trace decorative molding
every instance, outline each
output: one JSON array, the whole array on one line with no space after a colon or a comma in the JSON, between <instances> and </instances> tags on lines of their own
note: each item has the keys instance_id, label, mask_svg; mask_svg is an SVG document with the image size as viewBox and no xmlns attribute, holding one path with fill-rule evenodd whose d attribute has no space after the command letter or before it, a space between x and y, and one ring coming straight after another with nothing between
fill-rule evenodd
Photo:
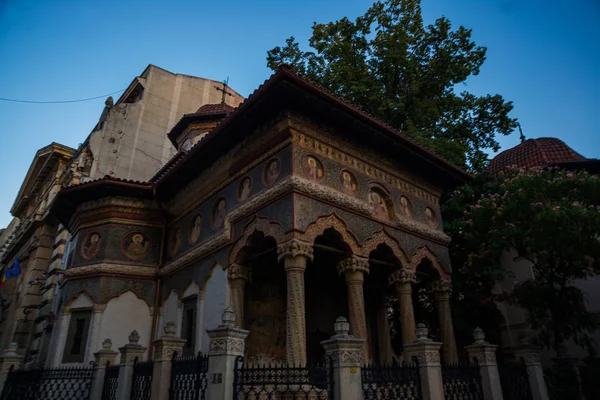
<instances>
[{"instance_id":1,"label":"decorative molding","mask_svg":"<svg viewBox=\"0 0 600 400\"><path fill-rule=\"evenodd\" d=\"M437 258L426 246L422 246L417 249L413 254L410 261L409 265L407 269L415 271L421 262L425 259L429 260L432 264L435 269L439 272L441 278L447 277L449 275L444 269L439 262Z\"/></svg>"},{"instance_id":2,"label":"decorative molding","mask_svg":"<svg viewBox=\"0 0 600 400\"><path fill-rule=\"evenodd\" d=\"M327 353L332 360L334 364L340 367L353 367L362 366L363 362L363 358L361 349L359 348L357 349L336 349Z\"/></svg>"},{"instance_id":3,"label":"decorative molding","mask_svg":"<svg viewBox=\"0 0 600 400\"><path fill-rule=\"evenodd\" d=\"M400 269L393 272L389 275L388 280L389 285L410 283L411 284L415 284L417 280L415 272L410 270L404 269Z\"/></svg>"},{"instance_id":4,"label":"decorative molding","mask_svg":"<svg viewBox=\"0 0 600 400\"><path fill-rule=\"evenodd\" d=\"M233 280L240 279L246 281L251 281L252 276L251 269L244 265L234 263L230 265L227 269L227 275L229 280Z\"/></svg>"},{"instance_id":5,"label":"decorative molding","mask_svg":"<svg viewBox=\"0 0 600 400\"><path fill-rule=\"evenodd\" d=\"M418 362L419 366L440 366L441 364L439 351L426 351L422 352L418 352L416 355Z\"/></svg>"},{"instance_id":6,"label":"decorative molding","mask_svg":"<svg viewBox=\"0 0 600 400\"><path fill-rule=\"evenodd\" d=\"M348 271L349 272L353 272L360 271L364 273L369 273L369 261L361 257L353 256L345 259L339 262L337 266L338 273L341 275Z\"/></svg>"},{"instance_id":7,"label":"decorative molding","mask_svg":"<svg viewBox=\"0 0 600 400\"><path fill-rule=\"evenodd\" d=\"M477 365L482 366L497 366L497 361L495 351L496 346L492 346L495 348L492 350L485 350L481 352L473 352L469 351L469 355L472 362L473 358L477 361Z\"/></svg>"},{"instance_id":8,"label":"decorative molding","mask_svg":"<svg viewBox=\"0 0 600 400\"><path fill-rule=\"evenodd\" d=\"M297 234L296 238L312 244L318 236L322 235L326 229L332 228L342 235L343 240L350 248L354 254L360 254L360 246L357 240L354 236L348 229L345 222L338 216L334 212L330 215L321 217L309 225L303 234ZM371 209L369 208L369 214Z\"/></svg>"},{"instance_id":9,"label":"decorative molding","mask_svg":"<svg viewBox=\"0 0 600 400\"><path fill-rule=\"evenodd\" d=\"M90 265L79 267L74 267L66 270L60 271L64 279L79 277L88 275L103 274L130 275L153 277L157 269L153 267L145 267L117 264L109 264L103 263L101 264Z\"/></svg>"},{"instance_id":10,"label":"decorative molding","mask_svg":"<svg viewBox=\"0 0 600 400\"><path fill-rule=\"evenodd\" d=\"M245 227L243 233L237 241L236 241L229 254L229 260L231 265L237 261L241 261L239 254L241 250L247 243L249 237L256 232L261 232L266 236L270 236L274 238L277 243L282 243L290 238L291 234L284 233L282 226L276 222L272 222L267 218L255 216L253 220Z\"/></svg>"},{"instance_id":11,"label":"decorative molding","mask_svg":"<svg viewBox=\"0 0 600 400\"><path fill-rule=\"evenodd\" d=\"M433 281L431 287L431 291L436 294L446 294L450 295L452 292L452 284L450 280L443 279L439 279L441 280Z\"/></svg>"},{"instance_id":12,"label":"decorative molding","mask_svg":"<svg viewBox=\"0 0 600 400\"><path fill-rule=\"evenodd\" d=\"M304 257L312 261L313 259L313 248L311 243L307 243L300 240L294 238L282 244L278 245L277 250L278 262L287 257Z\"/></svg>"},{"instance_id":13,"label":"decorative molding","mask_svg":"<svg viewBox=\"0 0 600 400\"><path fill-rule=\"evenodd\" d=\"M210 343L210 347L209 351L211 355L243 355L245 346L244 339L231 337L225 337L223 338L216 338L212 339Z\"/></svg>"},{"instance_id":14,"label":"decorative molding","mask_svg":"<svg viewBox=\"0 0 600 400\"><path fill-rule=\"evenodd\" d=\"M390 247L394 254L399 260L403 268L408 268L410 264L408 259L406 255L399 245L397 241L388 234L385 229L381 230L376 232L371 235L371 236L364 240L360 249L359 254L360 255L368 258L371 252L375 250L380 244L384 244Z\"/></svg>"}]
</instances>

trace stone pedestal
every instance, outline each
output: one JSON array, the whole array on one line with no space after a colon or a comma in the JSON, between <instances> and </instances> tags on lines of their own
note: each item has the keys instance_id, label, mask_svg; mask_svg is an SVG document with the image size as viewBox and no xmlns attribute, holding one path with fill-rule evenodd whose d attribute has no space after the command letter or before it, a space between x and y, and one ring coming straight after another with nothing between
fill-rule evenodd
<instances>
[{"instance_id":1,"label":"stone pedestal","mask_svg":"<svg viewBox=\"0 0 600 400\"><path fill-rule=\"evenodd\" d=\"M0 356L0 394L2 393L9 372L14 369L20 369L22 365L24 357L20 355L16 352L18 347L16 342L12 342L9 346Z\"/></svg>"},{"instance_id":2,"label":"stone pedestal","mask_svg":"<svg viewBox=\"0 0 600 400\"><path fill-rule=\"evenodd\" d=\"M286 322L287 344L286 342L287 356L287 361L289 365L306 366L306 336L305 313L305 295L304 274L306 267L307 261L313 259L313 250L312 245L295 239L291 240L278 246L278 261L283 261L287 276L287 299Z\"/></svg>"},{"instance_id":3,"label":"stone pedestal","mask_svg":"<svg viewBox=\"0 0 600 400\"><path fill-rule=\"evenodd\" d=\"M350 325L344 317L339 317L334 325L335 335L328 340L320 342L326 351L326 355L330 357L333 363L334 400L361 400L363 395L362 390L362 385L360 368L363 361L362 349L366 340L356 338L349 334L349 329Z\"/></svg>"},{"instance_id":4,"label":"stone pedestal","mask_svg":"<svg viewBox=\"0 0 600 400\"><path fill-rule=\"evenodd\" d=\"M338 266L338 274L344 275L347 287L348 299L348 307L350 320L351 332L355 338L364 340L362 347L362 355L364 360L370 360L367 341L367 331L363 290L364 274L369 272L369 264L367 259L359 258L356 255L341 261Z\"/></svg>"},{"instance_id":5,"label":"stone pedestal","mask_svg":"<svg viewBox=\"0 0 600 400\"><path fill-rule=\"evenodd\" d=\"M416 330L416 340L405 346L404 353L404 362L410 362L414 357L418 362L423 400L444 400L443 383L439 351L442 345L442 342L434 342L427 337L428 333L427 328L422 324L418 324Z\"/></svg>"},{"instance_id":6,"label":"stone pedestal","mask_svg":"<svg viewBox=\"0 0 600 400\"><path fill-rule=\"evenodd\" d=\"M100 337L99 337L101 325L103 314L106 308L106 304L94 304L92 307L92 316L89 331L89 340L88 349L85 360L86 363L90 361L95 359L95 355L94 351L100 347Z\"/></svg>"},{"instance_id":7,"label":"stone pedestal","mask_svg":"<svg viewBox=\"0 0 600 400\"><path fill-rule=\"evenodd\" d=\"M222 324L215 329L207 330L210 340L210 344L208 368L208 378L207 399L214 400L232 400L234 393L234 372L236 360L239 356L244 356L245 340L250 331L241 329L234 326L235 315L231 309L227 308L223 313Z\"/></svg>"},{"instance_id":8,"label":"stone pedestal","mask_svg":"<svg viewBox=\"0 0 600 400\"><path fill-rule=\"evenodd\" d=\"M102 344L102 349L95 353L94 352L95 364L95 371L93 381L91 387L91 391L90 400L101 400L104 386L104 382L107 366L114 364L119 353L112 350L112 341L107 338Z\"/></svg>"},{"instance_id":9,"label":"stone pedestal","mask_svg":"<svg viewBox=\"0 0 600 400\"><path fill-rule=\"evenodd\" d=\"M172 360L175 353L181 355L183 346L187 340L176 337L176 326L174 322L166 322L164 329L164 335L159 339L153 341L154 349L154 357L153 374L151 392L151 400L160 400L169 398L169 389L171 381Z\"/></svg>"},{"instance_id":10,"label":"stone pedestal","mask_svg":"<svg viewBox=\"0 0 600 400\"><path fill-rule=\"evenodd\" d=\"M512 350L512 351L516 358L523 361L526 367L529 379L530 388L532 392L532 400L549 400L549 398L539 355L539 351L535 346L529 345L520 345Z\"/></svg>"},{"instance_id":11,"label":"stone pedestal","mask_svg":"<svg viewBox=\"0 0 600 400\"><path fill-rule=\"evenodd\" d=\"M389 277L389 284L394 285L398 295L401 321L400 328L401 328L402 342L403 349L409 344L413 342L416 338L415 333L415 325L414 312L412 300L412 286L416 281L416 276L415 272L404 269L402 269L392 273Z\"/></svg>"},{"instance_id":12,"label":"stone pedestal","mask_svg":"<svg viewBox=\"0 0 600 400\"><path fill-rule=\"evenodd\" d=\"M121 355L119 375L119 381L116 396L116 400L127 400L130 398L133 374L133 369L136 359L141 361L142 358L147 348L139 344L138 345L139 338L139 334L134 330L129 337L129 344L119 348L119 351Z\"/></svg>"},{"instance_id":13,"label":"stone pedestal","mask_svg":"<svg viewBox=\"0 0 600 400\"><path fill-rule=\"evenodd\" d=\"M482 385L484 400L503 400L503 396L499 373L496 358L496 350L498 346L489 343L485 341L485 334L480 328L476 328L473 335L475 340L473 344L465 347L468 353L471 364L476 363L479 367L482 381Z\"/></svg>"},{"instance_id":14,"label":"stone pedestal","mask_svg":"<svg viewBox=\"0 0 600 400\"><path fill-rule=\"evenodd\" d=\"M457 364L458 360L456 344L450 307L449 301L452 290L452 286L450 280L440 280L432 282L432 290L436 303L443 346L442 349L445 364Z\"/></svg>"},{"instance_id":15,"label":"stone pedestal","mask_svg":"<svg viewBox=\"0 0 600 400\"><path fill-rule=\"evenodd\" d=\"M243 265L237 264L231 264L227 270L227 274L231 291L230 294L230 299L231 307L236 316L235 326L243 327L243 324L245 308L244 304L246 283L251 280L251 272L249 268Z\"/></svg>"}]
</instances>

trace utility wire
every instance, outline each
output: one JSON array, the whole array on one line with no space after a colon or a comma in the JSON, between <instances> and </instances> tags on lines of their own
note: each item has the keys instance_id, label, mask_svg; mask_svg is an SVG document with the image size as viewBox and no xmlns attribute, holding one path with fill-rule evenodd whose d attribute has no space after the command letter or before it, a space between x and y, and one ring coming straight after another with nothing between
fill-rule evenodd
<instances>
[{"instance_id":1,"label":"utility wire","mask_svg":"<svg viewBox=\"0 0 600 400\"><path fill-rule=\"evenodd\" d=\"M5 98L0 97L1 102L2 101L22 103L43 104L53 104L68 103L72 103L88 101L97 99L112 95L113 94L120 93L126 89L122 89L111 93L98 96L89 98L73 100L51 101L43 101L21 100Z\"/></svg>"}]
</instances>

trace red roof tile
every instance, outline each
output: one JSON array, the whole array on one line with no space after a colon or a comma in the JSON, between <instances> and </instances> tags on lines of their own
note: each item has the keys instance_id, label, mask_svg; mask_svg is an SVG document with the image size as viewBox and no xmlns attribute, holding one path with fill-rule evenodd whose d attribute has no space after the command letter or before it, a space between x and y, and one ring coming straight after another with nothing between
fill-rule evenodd
<instances>
[{"instance_id":1,"label":"red roof tile","mask_svg":"<svg viewBox=\"0 0 600 400\"><path fill-rule=\"evenodd\" d=\"M523 168L542 167L552 164L585 160L586 158L576 152L559 139L555 138L538 138L534 139L529 139L514 147L500 153L492 159L487 170L495 174L512 166Z\"/></svg>"},{"instance_id":2,"label":"red roof tile","mask_svg":"<svg viewBox=\"0 0 600 400\"><path fill-rule=\"evenodd\" d=\"M217 104L206 104L202 106L196 111L195 115L202 115L223 114L228 114L232 112L235 108L231 106L224 103Z\"/></svg>"}]
</instances>

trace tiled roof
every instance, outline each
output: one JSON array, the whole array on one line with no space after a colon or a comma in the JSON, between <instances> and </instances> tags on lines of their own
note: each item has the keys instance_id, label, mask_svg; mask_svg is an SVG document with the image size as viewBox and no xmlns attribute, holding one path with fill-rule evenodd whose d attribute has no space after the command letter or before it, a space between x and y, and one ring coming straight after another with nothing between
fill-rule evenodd
<instances>
[{"instance_id":1,"label":"tiled roof","mask_svg":"<svg viewBox=\"0 0 600 400\"><path fill-rule=\"evenodd\" d=\"M105 175L104 177L88 180L84 182L76 184L72 184L65 187L65 189L70 188L78 188L84 186L89 185L93 183L110 182L129 184L144 186L151 186L149 182L145 181L130 180L121 178L113 177L109 175Z\"/></svg>"},{"instance_id":2,"label":"tiled roof","mask_svg":"<svg viewBox=\"0 0 600 400\"><path fill-rule=\"evenodd\" d=\"M555 138L538 138L534 139L529 139L512 148L502 152L492 159L487 170L495 174L512 166L523 168L542 167L552 164L567 162L587 160L586 158L576 152L559 139Z\"/></svg>"},{"instance_id":3,"label":"tiled roof","mask_svg":"<svg viewBox=\"0 0 600 400\"><path fill-rule=\"evenodd\" d=\"M217 104L206 104L202 106L196 111L195 115L203 115L224 114L228 114L234 110L235 108L231 106L224 103Z\"/></svg>"}]
</instances>

